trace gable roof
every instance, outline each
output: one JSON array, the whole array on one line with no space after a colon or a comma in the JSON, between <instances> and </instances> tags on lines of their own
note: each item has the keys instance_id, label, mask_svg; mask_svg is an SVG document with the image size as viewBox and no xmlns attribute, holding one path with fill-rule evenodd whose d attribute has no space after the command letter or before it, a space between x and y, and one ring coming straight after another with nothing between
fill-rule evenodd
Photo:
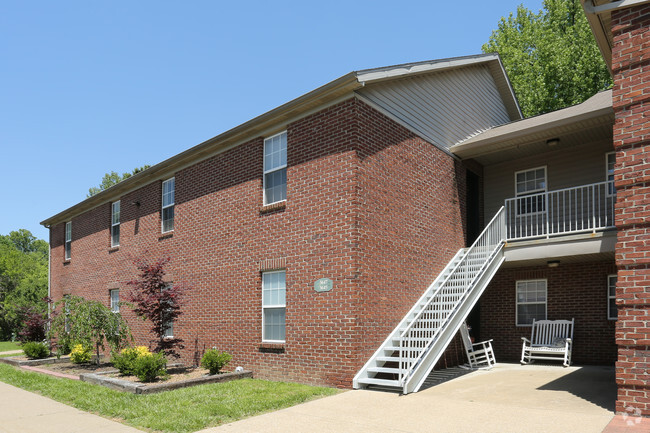
<instances>
[{"instance_id":1,"label":"gable roof","mask_svg":"<svg viewBox=\"0 0 650 433\"><path fill-rule=\"evenodd\" d=\"M77 215L105 203L116 200L121 196L154 181L164 179L173 175L177 171L255 138L281 131L288 123L354 96L356 91L371 83L388 81L480 64L487 65L497 85L501 97L512 119L521 118L521 111L498 54L477 55L403 64L378 68L353 71L263 114L163 161L122 181L115 185L61 212L42 221L41 224L47 227L68 220Z\"/></svg>"}]
</instances>

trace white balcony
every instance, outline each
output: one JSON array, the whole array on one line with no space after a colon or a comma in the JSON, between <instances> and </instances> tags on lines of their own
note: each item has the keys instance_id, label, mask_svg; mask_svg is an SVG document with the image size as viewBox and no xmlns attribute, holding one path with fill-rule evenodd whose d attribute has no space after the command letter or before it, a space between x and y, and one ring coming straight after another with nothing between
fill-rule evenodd
<instances>
[{"instance_id":1,"label":"white balcony","mask_svg":"<svg viewBox=\"0 0 650 433\"><path fill-rule=\"evenodd\" d=\"M506 219L506 236L508 241L514 241L547 238L585 233L594 233L614 228L614 206L616 198L613 181L603 182L512 198L505 201Z\"/></svg>"}]
</instances>

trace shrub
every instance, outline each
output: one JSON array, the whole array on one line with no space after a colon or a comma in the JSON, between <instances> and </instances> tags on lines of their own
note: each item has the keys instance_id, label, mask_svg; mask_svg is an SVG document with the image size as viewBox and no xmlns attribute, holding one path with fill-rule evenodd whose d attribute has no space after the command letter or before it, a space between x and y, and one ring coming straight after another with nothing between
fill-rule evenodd
<instances>
[{"instance_id":1,"label":"shrub","mask_svg":"<svg viewBox=\"0 0 650 433\"><path fill-rule=\"evenodd\" d=\"M91 358L92 347L86 346L82 344L75 344L70 353L70 361L76 364L86 363L90 362Z\"/></svg>"},{"instance_id":2,"label":"shrub","mask_svg":"<svg viewBox=\"0 0 650 433\"><path fill-rule=\"evenodd\" d=\"M229 353L219 351L215 349L211 349L206 351L202 358L201 362L201 366L209 370L211 375L218 374L223 367L233 358Z\"/></svg>"},{"instance_id":3,"label":"shrub","mask_svg":"<svg viewBox=\"0 0 650 433\"><path fill-rule=\"evenodd\" d=\"M48 357L50 352L48 347L45 343L39 342L26 342L28 343L23 343L22 348L26 356L31 359L40 359Z\"/></svg>"},{"instance_id":4,"label":"shrub","mask_svg":"<svg viewBox=\"0 0 650 433\"><path fill-rule=\"evenodd\" d=\"M166 376L166 365L167 361L162 353L155 353L136 357L133 366L133 373L141 382L153 382L157 377Z\"/></svg>"},{"instance_id":5,"label":"shrub","mask_svg":"<svg viewBox=\"0 0 650 433\"><path fill-rule=\"evenodd\" d=\"M122 375L134 375L134 363L138 357L151 355L151 353L146 346L138 346L131 348L124 348L121 352L113 354L111 361L114 367L119 370Z\"/></svg>"},{"instance_id":6,"label":"shrub","mask_svg":"<svg viewBox=\"0 0 650 433\"><path fill-rule=\"evenodd\" d=\"M69 338L65 337L66 338L61 338L57 340L55 344L56 348L56 353L58 357L70 354L72 350L72 343Z\"/></svg>"}]
</instances>

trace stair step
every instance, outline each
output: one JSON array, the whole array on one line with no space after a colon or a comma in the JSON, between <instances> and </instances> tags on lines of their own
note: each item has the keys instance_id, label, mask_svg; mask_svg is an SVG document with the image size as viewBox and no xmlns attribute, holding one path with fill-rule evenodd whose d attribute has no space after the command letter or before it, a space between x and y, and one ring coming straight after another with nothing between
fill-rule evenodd
<instances>
[{"instance_id":1,"label":"stair step","mask_svg":"<svg viewBox=\"0 0 650 433\"><path fill-rule=\"evenodd\" d=\"M379 356L375 359L379 362L399 362L400 360L399 356L394 357L390 356ZM416 359L414 358L403 358L403 361L409 361L409 360L413 361Z\"/></svg>"},{"instance_id":2,"label":"stair step","mask_svg":"<svg viewBox=\"0 0 650 433\"><path fill-rule=\"evenodd\" d=\"M413 341L420 341L425 342L431 340L431 338L417 337L413 338L411 338L408 340ZM392 341L402 341L402 339L401 337L397 337ZM406 338L403 340L406 341Z\"/></svg>"},{"instance_id":3,"label":"stair step","mask_svg":"<svg viewBox=\"0 0 650 433\"><path fill-rule=\"evenodd\" d=\"M400 387L399 381L395 380L382 379L370 378L362 378L358 380L358 382L365 385L374 385L390 387Z\"/></svg>"},{"instance_id":4,"label":"stair step","mask_svg":"<svg viewBox=\"0 0 650 433\"><path fill-rule=\"evenodd\" d=\"M383 350L391 352L400 351L400 346L398 345L393 345L389 346L385 346L384 345ZM402 350L407 351L415 351L419 350L419 349L404 347L403 346Z\"/></svg>"},{"instance_id":5,"label":"stair step","mask_svg":"<svg viewBox=\"0 0 650 433\"><path fill-rule=\"evenodd\" d=\"M402 371L406 371L407 370L397 368L383 367L369 367L368 370L369 373L386 373L399 374L401 370Z\"/></svg>"}]
</instances>

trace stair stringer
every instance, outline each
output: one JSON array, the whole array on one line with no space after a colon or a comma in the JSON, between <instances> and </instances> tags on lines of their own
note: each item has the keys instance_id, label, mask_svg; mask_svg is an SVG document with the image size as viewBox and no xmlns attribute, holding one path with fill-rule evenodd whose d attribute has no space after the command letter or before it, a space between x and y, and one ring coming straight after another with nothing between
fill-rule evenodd
<instances>
[{"instance_id":1,"label":"stair stringer","mask_svg":"<svg viewBox=\"0 0 650 433\"><path fill-rule=\"evenodd\" d=\"M401 333L400 329L404 328L417 314L422 309L422 305L426 303L426 298L432 294L445 280L445 275L451 267L461 259L466 252L468 248L461 248L449 262L418 300L389 335L359 371L353 379L353 388L358 389L362 387L358 380L364 378L369 378L368 369L375 366L377 358L383 355L384 348L390 346L392 342L399 339Z\"/></svg>"},{"instance_id":2,"label":"stair stringer","mask_svg":"<svg viewBox=\"0 0 650 433\"><path fill-rule=\"evenodd\" d=\"M466 297L450 315L446 324L440 331L434 342L427 351L426 355L422 359L403 385L403 393L417 392L421 387L429 374L448 346L460 328L461 324L466 320L470 312L504 261L503 245L501 245L498 251L494 254L485 268Z\"/></svg>"}]
</instances>

